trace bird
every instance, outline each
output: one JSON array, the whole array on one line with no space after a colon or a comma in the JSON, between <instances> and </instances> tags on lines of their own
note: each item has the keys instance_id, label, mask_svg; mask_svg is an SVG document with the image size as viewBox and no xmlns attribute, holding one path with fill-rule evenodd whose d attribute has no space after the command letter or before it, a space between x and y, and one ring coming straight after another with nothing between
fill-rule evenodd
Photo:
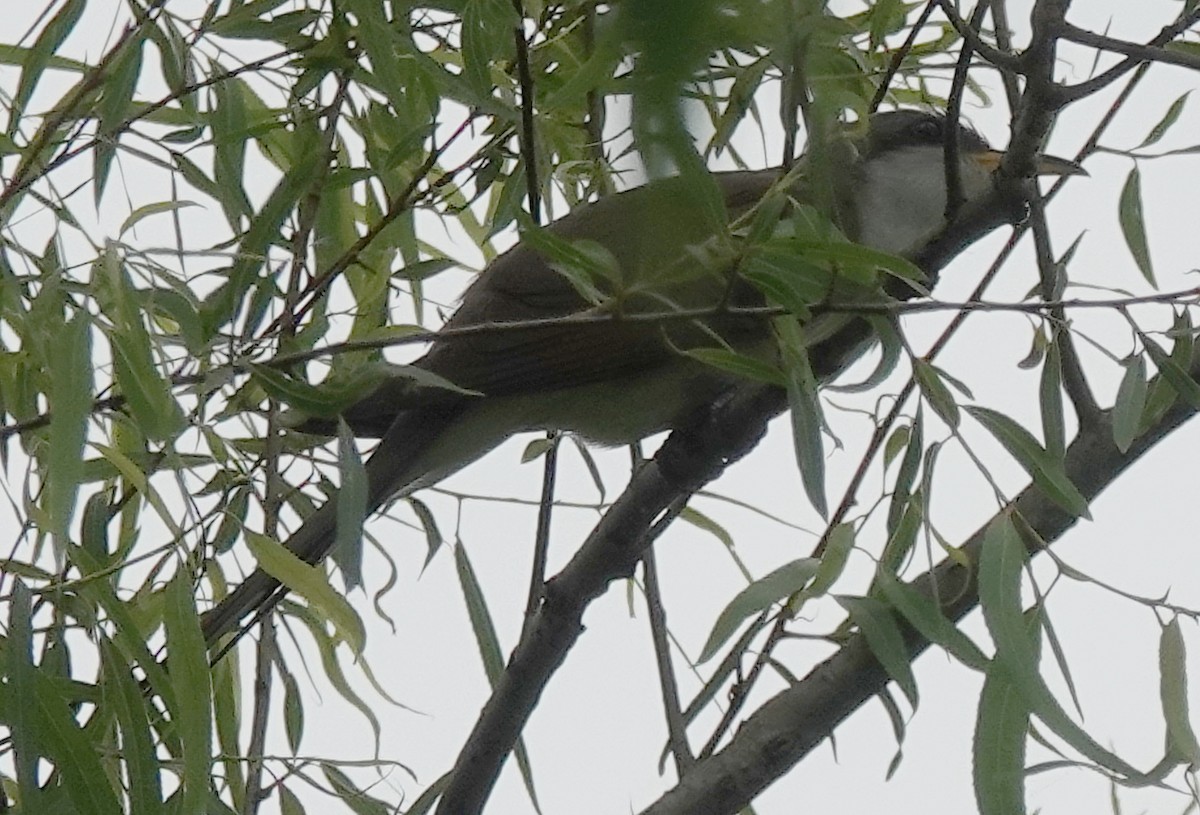
<instances>
[{"instance_id":1,"label":"bird","mask_svg":"<svg viewBox=\"0 0 1200 815\"><path fill-rule=\"evenodd\" d=\"M714 345L769 360L774 342L766 319L716 307L707 319L668 321L621 320L622 315L687 308L762 305L763 294L718 261L706 263L703 248L716 230L696 201L685 177L663 178L577 208L493 260L466 289L459 306L413 368L454 384L443 388L400 372L340 414L355 436L381 439L365 464L367 513L459 470L517 432L536 430L570 431L607 445L631 443L661 431L679 428L744 381L685 352ZM871 114L864 126L831 149L831 208L842 232L858 244L894 255L913 255L944 227L947 207L946 143L956 141L962 199L968 203L984 199L993 188L993 173L1004 156L969 126L932 111L904 109ZM202 616L202 628L210 647L284 588L260 568ZM712 173L728 222L737 222L782 183L784 169ZM338 530L336 495L306 519L284 545L309 565L319 563L331 550ZM612 278L609 301L597 296L551 257L569 247ZM785 193L794 205L818 197L801 161L801 172L786 174ZM1037 174L1064 175L1084 172L1076 163L1040 154L1033 167ZM295 425L301 432L336 433L337 419L312 417ZM854 353L812 365L818 378L830 378ZM469 328L539 321L539 325L470 332Z\"/></svg>"}]
</instances>

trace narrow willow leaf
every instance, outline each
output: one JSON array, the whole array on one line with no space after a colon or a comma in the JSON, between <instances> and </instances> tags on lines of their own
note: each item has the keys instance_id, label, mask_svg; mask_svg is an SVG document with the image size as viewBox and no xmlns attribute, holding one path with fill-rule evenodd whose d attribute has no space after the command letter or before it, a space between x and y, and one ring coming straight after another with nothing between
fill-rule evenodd
<instances>
[{"instance_id":1,"label":"narrow willow leaf","mask_svg":"<svg viewBox=\"0 0 1200 815\"><path fill-rule=\"evenodd\" d=\"M181 763L180 777L182 788L179 812L202 812L209 795L212 768L211 705L212 694L206 646L195 607L190 574L181 569L165 588L164 618L171 669L169 674L175 690L176 704L170 712L181 750L174 758Z\"/></svg>"},{"instance_id":2,"label":"narrow willow leaf","mask_svg":"<svg viewBox=\"0 0 1200 815\"><path fill-rule=\"evenodd\" d=\"M1145 774L1101 746L1069 717L1047 686L1039 671L1039 648L1035 638L1040 632L1031 633L1029 622L1022 613L1021 580L1027 553L1010 518L1006 515L993 522L986 532L979 565L979 596L985 622L996 646L995 662L999 662L1031 712L1075 750L1109 770L1136 782L1146 778Z\"/></svg>"},{"instance_id":3,"label":"narrow willow leaf","mask_svg":"<svg viewBox=\"0 0 1200 815\"><path fill-rule=\"evenodd\" d=\"M1174 100L1162 117L1151 129L1146 137L1137 149L1142 149L1159 141L1176 122L1180 116L1191 90L1184 93Z\"/></svg>"},{"instance_id":4,"label":"narrow willow leaf","mask_svg":"<svg viewBox=\"0 0 1200 815\"><path fill-rule=\"evenodd\" d=\"M583 240L571 241L535 223L526 214L519 217L522 242L542 255L554 271L563 276L585 300L594 305L604 302L609 284L619 283L622 276L619 263L612 253L597 242Z\"/></svg>"},{"instance_id":5,"label":"narrow willow leaf","mask_svg":"<svg viewBox=\"0 0 1200 815\"><path fill-rule=\"evenodd\" d=\"M1120 194L1119 205L1119 219L1123 235L1139 269L1148 282L1157 289L1157 285L1151 261L1146 232L1141 193L1140 172L1136 164L1128 176Z\"/></svg>"},{"instance_id":6,"label":"narrow willow leaf","mask_svg":"<svg viewBox=\"0 0 1200 815\"><path fill-rule=\"evenodd\" d=\"M504 54L493 54L498 43L511 43L511 14L506 14L506 5L496 0L467 0L464 8L461 28L463 69L465 77L475 92L482 98L490 97L493 91L490 62L494 58L508 60L507 48Z\"/></svg>"},{"instance_id":7,"label":"narrow willow leaf","mask_svg":"<svg viewBox=\"0 0 1200 815\"><path fill-rule=\"evenodd\" d=\"M924 449L923 434L923 409L919 406L912 426L904 456L892 487L892 496L889 506L887 522L888 532L893 534L907 506L913 485L919 470Z\"/></svg>"},{"instance_id":8,"label":"narrow willow leaf","mask_svg":"<svg viewBox=\"0 0 1200 815\"><path fill-rule=\"evenodd\" d=\"M357 694L347 679L343 667L344 660L337 647L342 642L343 638L331 636L327 629L327 621L311 609L285 602L289 612L305 624L309 630L320 655L322 668L329 683L345 701L352 705L364 718L372 729L376 757L378 755L382 730L378 717L374 711L374 705L368 703Z\"/></svg>"},{"instance_id":9,"label":"narrow willow leaf","mask_svg":"<svg viewBox=\"0 0 1200 815\"><path fill-rule=\"evenodd\" d=\"M279 784L276 788L279 795L279 799L280 815L306 815L307 812L299 798L284 784Z\"/></svg>"},{"instance_id":10,"label":"narrow willow leaf","mask_svg":"<svg viewBox=\"0 0 1200 815\"><path fill-rule=\"evenodd\" d=\"M709 516L697 510L691 506L687 506L680 512L679 519L684 522L688 523L714 536L728 549L733 550L735 545L732 536L726 528Z\"/></svg>"},{"instance_id":11,"label":"narrow willow leaf","mask_svg":"<svg viewBox=\"0 0 1200 815\"><path fill-rule=\"evenodd\" d=\"M96 749L95 745L76 720L70 705L48 681L38 681L34 686L34 698L20 700L37 708L39 724L38 740L44 747L46 755L62 773L62 782L68 797L78 812L116 815L122 811Z\"/></svg>"},{"instance_id":12,"label":"narrow willow leaf","mask_svg":"<svg viewBox=\"0 0 1200 815\"><path fill-rule=\"evenodd\" d=\"M758 358L723 348L697 348L684 351L685 355L713 367L753 381L765 383L783 387L786 383L786 377L776 366Z\"/></svg>"},{"instance_id":13,"label":"narrow willow leaf","mask_svg":"<svg viewBox=\"0 0 1200 815\"><path fill-rule=\"evenodd\" d=\"M41 32L31 48L21 54L21 61L14 63L21 67L21 75L13 101L8 124L8 132L10 136L17 133L22 120L22 114L46 68L50 63L54 54L77 24L87 4L85 0L67 0Z\"/></svg>"},{"instance_id":14,"label":"narrow willow leaf","mask_svg":"<svg viewBox=\"0 0 1200 815\"><path fill-rule=\"evenodd\" d=\"M390 815L394 812L393 808L359 788L345 773L331 763L321 762L321 768L335 795L342 800L349 810L359 815Z\"/></svg>"},{"instance_id":15,"label":"narrow willow leaf","mask_svg":"<svg viewBox=\"0 0 1200 815\"><path fill-rule=\"evenodd\" d=\"M1168 355L1158 344L1143 333L1139 332L1145 349L1158 369L1161 376L1173 389L1180 396L1192 407L1200 408L1200 385L1188 374L1186 369L1174 358L1174 354Z\"/></svg>"},{"instance_id":16,"label":"narrow willow leaf","mask_svg":"<svg viewBox=\"0 0 1200 815\"><path fill-rule=\"evenodd\" d=\"M350 647L356 656L362 653L365 642L365 630L361 619L344 597L331 586L323 570L306 563L278 542L266 536L246 530L246 543L258 563L265 571L284 585L304 598L330 622Z\"/></svg>"},{"instance_id":17,"label":"narrow willow leaf","mask_svg":"<svg viewBox=\"0 0 1200 815\"><path fill-rule=\"evenodd\" d=\"M405 811L405 815L426 815L433 811L438 800L449 784L454 770L449 770L442 776L432 783Z\"/></svg>"},{"instance_id":18,"label":"narrow willow leaf","mask_svg":"<svg viewBox=\"0 0 1200 815\"><path fill-rule=\"evenodd\" d=\"M1141 419L1146 403L1147 392L1146 365L1144 357L1139 354L1129 358L1124 362L1125 372L1119 386L1113 410L1113 436L1115 445L1123 453L1127 451L1140 432Z\"/></svg>"},{"instance_id":19,"label":"narrow willow leaf","mask_svg":"<svg viewBox=\"0 0 1200 815\"><path fill-rule=\"evenodd\" d=\"M825 464L822 432L824 421L818 390L818 385L809 363L803 331L796 319L782 318L775 322L788 380L787 389L796 458L805 491L815 510L824 518L829 517L825 490Z\"/></svg>"},{"instance_id":20,"label":"narrow willow leaf","mask_svg":"<svg viewBox=\"0 0 1200 815\"><path fill-rule=\"evenodd\" d=\"M1024 788L1026 747L1030 723L1030 712L1019 691L1001 666L994 663L987 672L979 702L973 741L973 771L974 789L980 815L1012 815L1026 812Z\"/></svg>"},{"instance_id":21,"label":"narrow willow leaf","mask_svg":"<svg viewBox=\"0 0 1200 815\"><path fill-rule=\"evenodd\" d=\"M196 202L185 200L165 201L155 202L138 207L123 221L118 231L118 235L122 236L143 220L154 215L169 212L175 212L185 208L199 206Z\"/></svg>"},{"instance_id":22,"label":"narrow willow leaf","mask_svg":"<svg viewBox=\"0 0 1200 815\"><path fill-rule=\"evenodd\" d=\"M437 525L436 519L432 512L425 503L409 495L406 500L416 515L425 533L427 545L427 553L422 567L422 571L427 567L444 543L444 539Z\"/></svg>"},{"instance_id":23,"label":"narrow willow leaf","mask_svg":"<svg viewBox=\"0 0 1200 815\"><path fill-rule=\"evenodd\" d=\"M965 409L995 436L1032 478L1036 485L1062 508L1076 516L1090 519L1087 501L1067 476L1062 458L1054 455L1042 448L1030 433L1010 418L993 410L976 406L969 406Z\"/></svg>"},{"instance_id":24,"label":"narrow willow leaf","mask_svg":"<svg viewBox=\"0 0 1200 815\"><path fill-rule=\"evenodd\" d=\"M913 373L923 395L940 418L952 428L957 428L960 421L960 411L955 398L943 381L937 369L927 362L919 358L913 358Z\"/></svg>"},{"instance_id":25,"label":"narrow willow leaf","mask_svg":"<svg viewBox=\"0 0 1200 815\"><path fill-rule=\"evenodd\" d=\"M254 380L268 395L292 408L311 416L335 416L344 405L332 398L328 390L294 378L280 370L262 365L252 363L248 366Z\"/></svg>"},{"instance_id":26,"label":"narrow willow leaf","mask_svg":"<svg viewBox=\"0 0 1200 815\"><path fill-rule=\"evenodd\" d=\"M231 227L240 230L242 217L247 216L253 211L243 187L246 146L250 125L245 98L251 92L240 78L231 78L215 84L213 91L215 101L208 116L208 123L212 130L215 155L213 180L210 194L217 198ZM181 163L181 171L187 167Z\"/></svg>"},{"instance_id":27,"label":"narrow willow leaf","mask_svg":"<svg viewBox=\"0 0 1200 815\"><path fill-rule=\"evenodd\" d=\"M968 667L978 671L987 671L990 661L973 641L942 613L936 602L900 580L892 573L881 569L877 573L877 584L880 588L883 596L924 638L946 650L949 654Z\"/></svg>"},{"instance_id":28,"label":"narrow willow leaf","mask_svg":"<svg viewBox=\"0 0 1200 815\"><path fill-rule=\"evenodd\" d=\"M294 756L299 752L304 730L304 710L303 701L297 681L291 672L279 665L284 691L284 700L283 704L285 733L289 748Z\"/></svg>"},{"instance_id":29,"label":"narrow willow leaf","mask_svg":"<svg viewBox=\"0 0 1200 815\"><path fill-rule=\"evenodd\" d=\"M213 716L217 754L221 763L222 781L229 791L230 801L235 812L245 811L246 769L240 759L243 753L240 743L243 704L242 695L242 675L235 651L231 652L212 666ZM221 578L214 579L206 575L216 590ZM222 593L216 596L226 596Z\"/></svg>"},{"instance_id":30,"label":"narrow willow leaf","mask_svg":"<svg viewBox=\"0 0 1200 815\"><path fill-rule=\"evenodd\" d=\"M884 467L888 468L898 455L902 451L906 448L912 429L910 425L900 425L893 430L885 443L884 450Z\"/></svg>"},{"instance_id":31,"label":"narrow willow leaf","mask_svg":"<svg viewBox=\"0 0 1200 815\"><path fill-rule=\"evenodd\" d=\"M884 668L892 680L896 682L914 709L918 706L919 696L915 678L912 671L910 655L899 626L891 608L881 601L867 597L836 596L836 600L849 614L852 621L862 632L872 653Z\"/></svg>"},{"instance_id":32,"label":"narrow willow leaf","mask_svg":"<svg viewBox=\"0 0 1200 815\"><path fill-rule=\"evenodd\" d=\"M464 547L460 544L454 547L456 569L464 599L486 675L492 688L502 676L505 662L492 617L488 608L476 575Z\"/></svg>"},{"instance_id":33,"label":"narrow willow leaf","mask_svg":"<svg viewBox=\"0 0 1200 815\"><path fill-rule=\"evenodd\" d=\"M903 345L891 320L879 315L869 315L864 318L870 323L877 347L881 351L879 361L872 372L860 381L841 384L823 384L824 388L832 392L845 393L859 393L871 390L879 386L895 369L902 355ZM824 315L824 319L828 320L833 315ZM869 345L864 343L864 349Z\"/></svg>"},{"instance_id":34,"label":"narrow willow leaf","mask_svg":"<svg viewBox=\"0 0 1200 815\"><path fill-rule=\"evenodd\" d=\"M83 471L83 453L93 393L92 345L89 315L79 312L64 326L60 340L55 343L55 363L51 371L50 399L51 415L49 430L49 451L46 469L47 489L46 506L53 533L66 541Z\"/></svg>"},{"instance_id":35,"label":"narrow willow leaf","mask_svg":"<svg viewBox=\"0 0 1200 815\"><path fill-rule=\"evenodd\" d=\"M727 147L735 131L744 120L746 114L755 104L755 95L763 81L766 72L772 65L771 59L764 57L748 65L740 66L734 77L734 82L729 91L728 102L716 123L715 132L707 148L708 153L719 153ZM773 221L778 222L780 209ZM781 201L783 196L777 196Z\"/></svg>"},{"instance_id":36,"label":"narrow willow leaf","mask_svg":"<svg viewBox=\"0 0 1200 815\"><path fill-rule=\"evenodd\" d=\"M1160 643L1159 665L1160 669L1160 695L1167 732L1170 754L1193 766L1200 764L1200 744L1190 721L1190 706L1188 701L1186 649L1177 617L1163 627Z\"/></svg>"},{"instance_id":37,"label":"narrow willow leaf","mask_svg":"<svg viewBox=\"0 0 1200 815\"><path fill-rule=\"evenodd\" d=\"M1057 342L1051 342L1048 347L1039 382L1039 398L1043 432L1048 453L1055 458L1062 458L1065 454L1065 419L1062 392L1061 348Z\"/></svg>"},{"instance_id":38,"label":"narrow willow leaf","mask_svg":"<svg viewBox=\"0 0 1200 815\"><path fill-rule=\"evenodd\" d=\"M337 500L337 516L336 541L331 556L343 575L348 591L362 585L362 529L367 513L368 484L367 475L356 445L353 432L343 419L338 420L338 457L340 484Z\"/></svg>"},{"instance_id":39,"label":"narrow willow leaf","mask_svg":"<svg viewBox=\"0 0 1200 815\"><path fill-rule=\"evenodd\" d=\"M696 662L703 663L712 657L737 630L744 621L805 588L815 576L821 562L813 558L801 558L780 567L741 590L726 606L719 616Z\"/></svg>"},{"instance_id":40,"label":"narrow willow leaf","mask_svg":"<svg viewBox=\"0 0 1200 815\"><path fill-rule=\"evenodd\" d=\"M175 434L183 425L184 420L181 409L173 398L170 385L161 374L155 362L151 338L144 323L145 318L138 299L139 293L134 285L115 242L108 241L98 266L101 273L97 278L99 302L103 311L110 319L111 325L107 330L117 384L142 434L151 440L163 441Z\"/></svg>"},{"instance_id":41,"label":"narrow willow leaf","mask_svg":"<svg viewBox=\"0 0 1200 815\"><path fill-rule=\"evenodd\" d=\"M829 533L825 550L820 559L820 564L810 584L802 590L798 602L824 595L841 575L855 543L855 534L854 525L847 523L840 523Z\"/></svg>"},{"instance_id":42,"label":"narrow willow leaf","mask_svg":"<svg viewBox=\"0 0 1200 815\"><path fill-rule=\"evenodd\" d=\"M557 444L554 438L549 438L544 437L532 439L524 449L520 460L522 464L527 463L543 456L556 448Z\"/></svg>"},{"instance_id":43,"label":"narrow willow leaf","mask_svg":"<svg viewBox=\"0 0 1200 815\"><path fill-rule=\"evenodd\" d=\"M107 178L120 134L120 127L130 116L134 94L141 72L143 48L146 38L144 33L139 31L126 41L105 78L98 107L99 131L98 143L94 153L94 201L100 205Z\"/></svg>"},{"instance_id":44,"label":"narrow willow leaf","mask_svg":"<svg viewBox=\"0 0 1200 815\"><path fill-rule=\"evenodd\" d=\"M479 583L464 546L460 543L454 547L456 569L476 641L490 686L494 689L503 675L505 662L493 620ZM537 810L537 799L529 760L523 738L518 740L515 750L518 766L526 789Z\"/></svg>"},{"instance_id":45,"label":"narrow willow leaf","mask_svg":"<svg viewBox=\"0 0 1200 815\"><path fill-rule=\"evenodd\" d=\"M108 637L100 637L100 647L104 700L115 710L117 723L121 731L121 757L128 781L129 811L153 815L164 811L162 793L161 772L147 710L147 705L137 682L132 675L128 664Z\"/></svg>"},{"instance_id":46,"label":"narrow willow leaf","mask_svg":"<svg viewBox=\"0 0 1200 815\"><path fill-rule=\"evenodd\" d=\"M18 579L13 582L5 647L0 651L5 679L5 699L30 700L34 698L39 679L33 660L32 604L31 593L23 580ZM38 766L42 756L38 736L43 726L36 706L28 704L7 704L5 712L5 721L11 742L16 781L23 797L23 806L34 806L41 797L38 775Z\"/></svg>"}]
</instances>

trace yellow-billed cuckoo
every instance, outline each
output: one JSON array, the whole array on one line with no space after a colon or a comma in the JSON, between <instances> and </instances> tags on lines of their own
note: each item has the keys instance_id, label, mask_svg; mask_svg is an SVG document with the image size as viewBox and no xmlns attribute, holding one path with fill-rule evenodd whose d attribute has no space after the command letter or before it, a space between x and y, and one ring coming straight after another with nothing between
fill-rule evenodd
<instances>
[{"instance_id":1,"label":"yellow-billed cuckoo","mask_svg":"<svg viewBox=\"0 0 1200 815\"><path fill-rule=\"evenodd\" d=\"M415 384L411 376L390 379L342 414L356 435L382 438L365 466L368 481L367 512L460 469L516 432L541 429L569 430L606 444L629 443L682 424L740 382L737 377L681 353L683 349L724 344L746 353L761 353L771 336L765 319L727 314L689 322L598 320L519 330L488 331L433 341L428 353L414 364L478 395ZM591 251L620 276L623 313L763 302L754 287L730 282L731 268L707 272L698 249L714 231L697 212L681 179L665 179L581 207L546 228L554 240L589 241L603 249ZM945 153L947 121L942 115L907 110L872 115L864 135L838 154L831 205L843 232L859 244L893 254L913 253L943 227L947 200ZM595 309L575 284L526 241L497 258L474 280L445 328L559 318ZM279 584L259 569L202 619L210 645L271 597ZM1001 155L969 128L959 126L957 140L962 197L969 203L987 196ZM782 178L781 170L714 173L729 219L735 219L758 203ZM285 546L309 564L323 560L336 540L336 496L303 522ZM1042 156L1035 167L1043 175L1081 172L1076 164ZM786 192L795 202L813 199L802 172ZM828 378L847 361L843 358L812 362L817 376ZM301 429L328 433L336 423L312 419Z\"/></svg>"}]
</instances>

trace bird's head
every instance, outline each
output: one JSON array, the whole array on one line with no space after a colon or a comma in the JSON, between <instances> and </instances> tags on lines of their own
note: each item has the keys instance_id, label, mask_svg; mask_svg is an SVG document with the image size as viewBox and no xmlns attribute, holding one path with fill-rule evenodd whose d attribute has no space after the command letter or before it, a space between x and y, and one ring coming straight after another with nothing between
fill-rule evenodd
<instances>
[{"instance_id":1,"label":"bird's head","mask_svg":"<svg viewBox=\"0 0 1200 815\"><path fill-rule=\"evenodd\" d=\"M848 197L859 243L896 254L905 254L924 243L944 226L948 198L945 157L948 121L944 115L911 109L873 114L869 119L865 134L856 146L856 157L848 179L851 193ZM990 147L984 138L968 126L957 124L958 174L964 204L985 198L993 190L993 176L1005 153ZM1043 155L1035 158L1034 169L1038 175L1084 174L1082 167L1068 160Z\"/></svg>"}]
</instances>

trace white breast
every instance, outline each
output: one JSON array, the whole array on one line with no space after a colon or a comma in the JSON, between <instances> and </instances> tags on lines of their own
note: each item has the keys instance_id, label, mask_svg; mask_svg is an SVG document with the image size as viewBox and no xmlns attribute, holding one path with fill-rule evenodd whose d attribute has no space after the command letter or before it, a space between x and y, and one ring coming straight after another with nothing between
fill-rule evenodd
<instances>
[{"instance_id":1,"label":"white breast","mask_svg":"<svg viewBox=\"0 0 1200 815\"><path fill-rule=\"evenodd\" d=\"M920 246L942 228L946 203L945 169L942 150L932 146L911 146L893 150L868 162L861 168L862 176L855 198L859 223L859 243L895 254L904 254ZM981 196L990 189L990 176L979 164L968 157L961 157L963 194L969 200Z\"/></svg>"}]
</instances>

